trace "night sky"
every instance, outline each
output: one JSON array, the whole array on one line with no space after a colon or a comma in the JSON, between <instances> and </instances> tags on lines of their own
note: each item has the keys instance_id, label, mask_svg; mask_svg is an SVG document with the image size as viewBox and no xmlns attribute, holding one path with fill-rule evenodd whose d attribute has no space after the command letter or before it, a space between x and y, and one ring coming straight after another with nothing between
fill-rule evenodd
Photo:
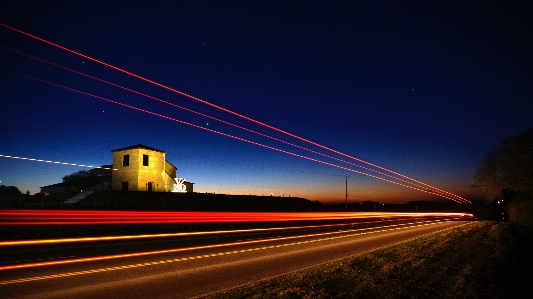
<instances>
[{"instance_id":1,"label":"night sky","mask_svg":"<svg viewBox=\"0 0 533 299\"><path fill-rule=\"evenodd\" d=\"M480 190L472 186L472 177L483 156L498 145L500 139L520 132L533 124L533 4L528 1L426 1L416 4L412 1L45 1L4 1L0 2L0 23L24 31L267 124L334 149L401 173L469 199L480 198ZM93 165L111 164L112 150L141 143L167 152L167 159L178 168L178 176L195 183L195 192L206 192L304 197L329 203L345 201L345 175L348 175L349 201L406 202L410 200L439 200L443 198L394 185L359 174L292 156L97 99L22 76L29 76L137 107L214 130L311 157L315 155L88 78L12 51L18 51L262 133L322 152L318 148L54 47L0 26L0 154ZM60 182L63 176L87 168L5 158L0 158L0 185L16 186L22 191L39 192L39 187ZM342 164L319 156L322 160Z\"/></svg>"}]
</instances>

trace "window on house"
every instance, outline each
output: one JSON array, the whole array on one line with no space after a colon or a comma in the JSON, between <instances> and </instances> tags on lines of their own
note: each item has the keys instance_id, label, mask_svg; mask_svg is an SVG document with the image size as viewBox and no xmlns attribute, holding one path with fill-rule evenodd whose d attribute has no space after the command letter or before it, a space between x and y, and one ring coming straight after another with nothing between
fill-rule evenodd
<instances>
[{"instance_id":1,"label":"window on house","mask_svg":"<svg viewBox=\"0 0 533 299\"><path fill-rule=\"evenodd\" d=\"M129 155L124 155L123 157L123 161L122 166L129 166Z\"/></svg>"},{"instance_id":2,"label":"window on house","mask_svg":"<svg viewBox=\"0 0 533 299\"><path fill-rule=\"evenodd\" d=\"M149 164L149 159L148 155L145 155L144 153L143 158L143 166L148 166Z\"/></svg>"}]
</instances>

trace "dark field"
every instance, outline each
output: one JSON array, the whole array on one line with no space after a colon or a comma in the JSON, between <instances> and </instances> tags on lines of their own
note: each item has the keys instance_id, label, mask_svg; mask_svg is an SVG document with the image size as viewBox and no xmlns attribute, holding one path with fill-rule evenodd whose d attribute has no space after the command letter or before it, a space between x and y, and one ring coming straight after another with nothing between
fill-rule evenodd
<instances>
[{"instance_id":1,"label":"dark field","mask_svg":"<svg viewBox=\"0 0 533 299\"><path fill-rule=\"evenodd\" d=\"M478 222L413 240L397 245L317 267L293 273L216 295L211 298L531 298L532 290L531 282L533 261L533 244L531 235L522 229L509 223L487 222Z\"/></svg>"}]
</instances>

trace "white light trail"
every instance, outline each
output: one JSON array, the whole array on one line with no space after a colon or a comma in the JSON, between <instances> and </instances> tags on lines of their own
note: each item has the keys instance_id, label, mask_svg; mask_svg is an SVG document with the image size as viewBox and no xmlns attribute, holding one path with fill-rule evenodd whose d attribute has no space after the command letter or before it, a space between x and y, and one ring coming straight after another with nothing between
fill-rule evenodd
<instances>
[{"instance_id":1,"label":"white light trail","mask_svg":"<svg viewBox=\"0 0 533 299\"><path fill-rule=\"evenodd\" d=\"M7 155L0 154L0 157L7 158L23 160L38 162L43 162L55 164L65 165L82 167L93 168L108 170L119 170L117 169L90 165L73 163L56 161L47 160L41 159L24 157Z\"/></svg>"}]
</instances>

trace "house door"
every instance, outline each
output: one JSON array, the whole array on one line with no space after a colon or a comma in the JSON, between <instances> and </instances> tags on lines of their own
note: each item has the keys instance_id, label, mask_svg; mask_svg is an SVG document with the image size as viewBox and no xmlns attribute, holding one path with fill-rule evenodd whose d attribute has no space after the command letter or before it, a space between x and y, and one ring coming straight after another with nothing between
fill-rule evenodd
<instances>
[{"instance_id":1,"label":"house door","mask_svg":"<svg viewBox=\"0 0 533 299\"><path fill-rule=\"evenodd\" d=\"M147 190L148 192L152 192L153 191L152 188L153 188L152 185L153 187L153 182L148 182L147 185Z\"/></svg>"},{"instance_id":2,"label":"house door","mask_svg":"<svg viewBox=\"0 0 533 299\"><path fill-rule=\"evenodd\" d=\"M122 182L122 191L128 191L128 182Z\"/></svg>"}]
</instances>

